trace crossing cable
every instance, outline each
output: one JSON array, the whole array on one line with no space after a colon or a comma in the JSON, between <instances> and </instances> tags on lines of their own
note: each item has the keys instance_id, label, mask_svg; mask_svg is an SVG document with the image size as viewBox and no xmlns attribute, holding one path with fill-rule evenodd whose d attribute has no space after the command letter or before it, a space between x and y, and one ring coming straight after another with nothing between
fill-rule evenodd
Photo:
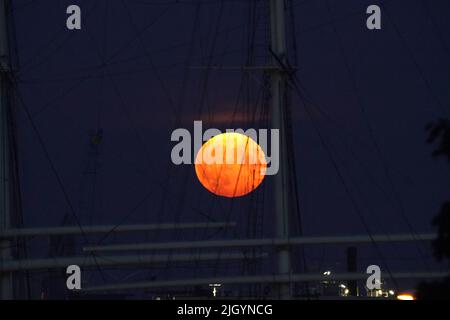
<instances>
[{"instance_id":1,"label":"crossing cable","mask_svg":"<svg viewBox=\"0 0 450 320\"><path fill-rule=\"evenodd\" d=\"M288 147L289 157L288 155L289 167L292 171L293 175L289 177L290 185L290 189L295 199L294 204L294 209L296 213L299 232L303 236L303 225L302 212L300 204L300 193L299 188L296 161L295 149L293 147L290 151ZM289 0L289 18L290 26L291 42L293 53L293 62L295 67L299 67L297 38L296 17L294 7L294 0ZM288 92L288 103L286 113L287 117L286 118L288 133L288 140L289 146L294 146L294 134L292 122L292 97L291 92ZM301 266L304 272L308 272L308 267L305 249L303 246L299 248L300 252ZM306 298L310 299L310 292L309 283L305 283L306 294Z\"/></svg>"},{"instance_id":2,"label":"crossing cable","mask_svg":"<svg viewBox=\"0 0 450 320\"><path fill-rule=\"evenodd\" d=\"M308 117L310 120L323 148L325 151L346 193L347 194L355 212L359 218L374 247L377 251L385 266L387 271L394 283L397 290L398 286L397 280L393 277L389 267L383 254L375 240L358 203L352 194L350 188L345 179L344 176L332 154L330 148L327 143L309 106L303 101L303 94L298 84L297 75L275 55L274 57L287 75L290 81L289 83L297 94L301 101Z\"/></svg>"},{"instance_id":3,"label":"crossing cable","mask_svg":"<svg viewBox=\"0 0 450 320\"><path fill-rule=\"evenodd\" d=\"M440 42L447 55L450 57L450 47L448 43L446 41L440 29L438 24L433 16L428 3L424 0L420 0L421 4L424 9L425 14L427 15L432 25L433 30Z\"/></svg>"},{"instance_id":4,"label":"crossing cable","mask_svg":"<svg viewBox=\"0 0 450 320\"><path fill-rule=\"evenodd\" d=\"M32 56L29 60L23 63L19 71L18 70L17 78L21 79L20 78L24 71L28 71L31 69L41 65L46 62L47 62L46 58L50 57L52 55L57 52L74 36L75 32L69 32L67 33L67 29L65 24L54 36L41 47L37 51L37 53ZM57 43L56 48L48 53L44 59L34 64L33 63L38 57L43 56L45 49L58 41L63 33L67 34L58 45ZM84 17L87 18L90 12L94 12L96 1L91 1L92 5L88 7L88 14Z\"/></svg>"},{"instance_id":5,"label":"crossing cable","mask_svg":"<svg viewBox=\"0 0 450 320\"><path fill-rule=\"evenodd\" d=\"M249 19L251 20L248 27L248 31L247 44L248 51L246 55L246 65L251 65L253 58L251 53L254 51L256 31L256 27L259 19ZM241 83L238 94L231 120L230 121L230 127L234 123L237 113L237 109L239 105L239 102L244 91L245 74L243 73L241 77ZM232 197L230 206L227 211L225 221L229 222L234 207L236 203L236 199ZM218 271L219 267L219 260L221 255L223 251L223 248L219 248L219 255L215 263L213 270L214 275L216 275ZM241 175L242 166L239 166L239 169L234 188L233 194L235 194L237 190L237 186ZM257 1L251 1L249 4L249 11L256 10L257 6ZM256 101L254 111L252 116L254 121L256 114L257 105L260 102ZM222 167L217 180L216 189L219 183L223 168ZM263 85L260 88L260 93L262 93ZM236 235L236 230L233 230L235 237ZM245 249L240 250L245 254ZM259 97L262 95L258 95L258 99ZM228 230L224 231L227 232Z\"/></svg>"},{"instance_id":6,"label":"crossing cable","mask_svg":"<svg viewBox=\"0 0 450 320\"><path fill-rule=\"evenodd\" d=\"M89 244L89 240L85 232L67 191L60 175L54 163L49 151L41 134L37 126L32 117L29 109L21 93L18 88L18 84L15 82L16 90L16 94L25 113L28 120L43 151L45 157L56 179L60 189L63 194L63 197L69 209L70 213L74 219L76 224L79 229L82 236L86 244ZM101 272L97 259L97 254L89 254L92 256L95 263Z\"/></svg>"},{"instance_id":7,"label":"crossing cable","mask_svg":"<svg viewBox=\"0 0 450 320\"><path fill-rule=\"evenodd\" d=\"M185 94L188 74L189 70L188 66L186 66L184 74L180 98L180 100L177 105L172 99L169 99L175 119L175 124L176 128L180 124L181 118L180 114ZM197 24L201 7L201 3L198 3L195 8L193 29L191 33L191 40L188 52L188 61L190 61L192 57L194 42L194 35L197 28ZM162 194L161 207L160 214L156 217L159 224L164 215L168 192L164 191ZM139 36L139 41L148 61L157 72L147 48L142 38ZM127 14L129 22L134 30L136 30L136 26L132 18L129 6L122 0L122 4ZM179 223L181 212L181 210L176 210L175 224ZM172 251L170 251L166 264L166 268L170 267L172 256ZM157 75L166 93L166 95L170 97L168 91L165 87L161 77L157 73ZM167 176L166 181L170 181L170 175L168 171L170 164L169 162L166 171ZM182 200L178 199L179 208L181 208L181 202L184 201L186 195L183 192ZM157 239L160 233L159 228L153 236L153 237Z\"/></svg>"},{"instance_id":8,"label":"crossing cable","mask_svg":"<svg viewBox=\"0 0 450 320\"><path fill-rule=\"evenodd\" d=\"M441 100L435 93L430 82L426 76L416 57L415 56L413 51L406 40L405 36L403 35L398 26L395 22L390 13L390 9L386 6L382 5L385 13L388 18L404 49L408 54L419 76L422 80L435 103L433 106L438 108L442 115L446 116L448 118L450 117L450 113L445 107Z\"/></svg>"},{"instance_id":9,"label":"crossing cable","mask_svg":"<svg viewBox=\"0 0 450 320\"><path fill-rule=\"evenodd\" d=\"M398 207L400 215L404 221L414 239L416 239L416 248L427 269L430 270L430 267L423 257L424 255L418 243L417 233L406 215L403 203L401 200L396 188L391 174L385 158L384 157L373 127L368 115L362 98L359 92L357 83L350 66L348 58L345 51L342 38L336 26L330 4L330 0L326 0L327 10L332 22L331 26L337 40L337 44L342 56L343 62L349 78L351 86L355 95L357 102L367 128L374 147L382 165L386 177L390 186L393 195Z\"/></svg>"}]
</instances>

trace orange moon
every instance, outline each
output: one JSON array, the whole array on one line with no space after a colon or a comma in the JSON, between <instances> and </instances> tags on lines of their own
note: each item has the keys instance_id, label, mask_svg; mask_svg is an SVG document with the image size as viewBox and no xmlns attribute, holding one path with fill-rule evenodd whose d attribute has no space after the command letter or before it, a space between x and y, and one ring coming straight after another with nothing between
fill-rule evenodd
<instances>
[{"instance_id":1,"label":"orange moon","mask_svg":"<svg viewBox=\"0 0 450 320\"><path fill-rule=\"evenodd\" d=\"M247 136L239 133L231 132L227 132L215 136L204 143L197 154L195 162L195 168L196 174L201 184L209 191L217 195L230 198L243 196L255 190L263 181L267 167L267 161L263 150L254 140Z\"/></svg>"}]
</instances>

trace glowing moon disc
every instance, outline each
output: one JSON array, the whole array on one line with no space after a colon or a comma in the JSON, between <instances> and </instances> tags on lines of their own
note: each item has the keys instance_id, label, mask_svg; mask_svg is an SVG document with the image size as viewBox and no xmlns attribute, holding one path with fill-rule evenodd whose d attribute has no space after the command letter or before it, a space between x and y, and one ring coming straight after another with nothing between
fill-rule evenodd
<instances>
[{"instance_id":1,"label":"glowing moon disc","mask_svg":"<svg viewBox=\"0 0 450 320\"><path fill-rule=\"evenodd\" d=\"M231 132L227 132L213 137L204 144L199 151L196 157L195 164L195 170L200 183L209 191L217 195L227 197L238 197L246 195L257 188L263 181L267 167L267 164L264 152L260 146L251 138L242 134Z\"/></svg>"}]
</instances>

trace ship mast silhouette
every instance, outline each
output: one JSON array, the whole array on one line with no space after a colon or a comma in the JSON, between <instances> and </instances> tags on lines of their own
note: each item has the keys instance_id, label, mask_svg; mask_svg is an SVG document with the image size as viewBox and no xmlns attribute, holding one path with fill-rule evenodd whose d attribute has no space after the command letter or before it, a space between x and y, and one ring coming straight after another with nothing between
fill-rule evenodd
<instances>
[{"instance_id":1,"label":"ship mast silhouette","mask_svg":"<svg viewBox=\"0 0 450 320\"><path fill-rule=\"evenodd\" d=\"M271 117L272 129L280 129L280 161L279 172L274 178L275 212L275 236L280 239L287 240L289 237L290 196L289 184L288 157L288 142L289 140L287 126L287 82L286 71L281 64L287 65L286 25L285 20L285 1L271 0L270 1L271 51L273 55L273 66L278 66L270 69L271 79ZM291 272L291 260L289 246L281 246L277 248L277 271L280 276L288 276ZM291 285L287 282L280 282L277 287L279 298L285 299L291 296Z\"/></svg>"},{"instance_id":2,"label":"ship mast silhouette","mask_svg":"<svg viewBox=\"0 0 450 320\"><path fill-rule=\"evenodd\" d=\"M0 3L0 207L0 230L8 230L11 226L12 215L11 200L11 189L12 183L10 174L11 162L11 143L10 139L11 125L8 119L10 116L10 105L9 97L11 68L10 57L9 42L8 42L6 13L7 9L7 0L1 0ZM6 299L11 299L13 290L13 281L12 274L6 273L0 273L0 282L1 298ZM12 242L8 240L0 240L1 261L12 260L11 247Z\"/></svg>"}]
</instances>

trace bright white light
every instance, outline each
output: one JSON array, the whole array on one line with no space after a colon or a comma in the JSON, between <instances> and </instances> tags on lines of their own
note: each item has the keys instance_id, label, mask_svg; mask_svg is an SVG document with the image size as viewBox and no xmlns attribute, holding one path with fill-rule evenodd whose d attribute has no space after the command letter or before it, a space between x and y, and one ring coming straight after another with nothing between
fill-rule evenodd
<instances>
[{"instance_id":1,"label":"bright white light","mask_svg":"<svg viewBox=\"0 0 450 320\"><path fill-rule=\"evenodd\" d=\"M212 292L214 297L218 296L217 295L217 291L218 292L217 288L222 286L222 284L214 283L208 285L213 288Z\"/></svg>"},{"instance_id":2,"label":"bright white light","mask_svg":"<svg viewBox=\"0 0 450 320\"><path fill-rule=\"evenodd\" d=\"M323 275L327 276L331 275L331 271L325 271L324 270Z\"/></svg>"},{"instance_id":3,"label":"bright white light","mask_svg":"<svg viewBox=\"0 0 450 320\"><path fill-rule=\"evenodd\" d=\"M219 287L223 284L212 283L214 284L209 284L210 287Z\"/></svg>"}]
</instances>

